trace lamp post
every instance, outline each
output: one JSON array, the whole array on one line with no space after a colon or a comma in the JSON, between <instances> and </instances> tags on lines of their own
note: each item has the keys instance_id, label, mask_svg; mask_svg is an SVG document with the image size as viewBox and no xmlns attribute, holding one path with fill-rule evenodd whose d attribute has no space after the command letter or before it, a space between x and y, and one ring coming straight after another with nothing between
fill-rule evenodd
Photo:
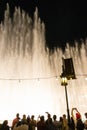
<instances>
[{"instance_id":1,"label":"lamp post","mask_svg":"<svg viewBox=\"0 0 87 130\"><path fill-rule=\"evenodd\" d=\"M76 79L75 73L74 69L73 62L72 58L70 58L66 59L62 58L63 65L62 66L62 72L60 76L61 78L61 85L64 86L65 86L65 93L66 99L67 111L68 125L70 130L70 117L69 110L68 99L67 88L67 84L68 86L67 80L74 79Z\"/></svg>"},{"instance_id":2,"label":"lamp post","mask_svg":"<svg viewBox=\"0 0 87 130\"><path fill-rule=\"evenodd\" d=\"M70 120L69 107L68 100L67 87L68 83L67 82L67 78L66 77L62 77L61 80L61 85L65 87L65 93L66 99L67 111L68 124L69 128L70 126Z\"/></svg>"}]
</instances>

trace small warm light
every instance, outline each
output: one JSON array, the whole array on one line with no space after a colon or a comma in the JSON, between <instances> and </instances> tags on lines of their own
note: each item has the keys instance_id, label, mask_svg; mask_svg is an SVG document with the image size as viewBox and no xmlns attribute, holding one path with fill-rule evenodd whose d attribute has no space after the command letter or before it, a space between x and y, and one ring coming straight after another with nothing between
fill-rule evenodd
<instances>
[{"instance_id":1,"label":"small warm light","mask_svg":"<svg viewBox=\"0 0 87 130\"><path fill-rule=\"evenodd\" d=\"M67 78L66 77L62 77L61 80L61 85L64 86L68 84L67 82Z\"/></svg>"}]
</instances>

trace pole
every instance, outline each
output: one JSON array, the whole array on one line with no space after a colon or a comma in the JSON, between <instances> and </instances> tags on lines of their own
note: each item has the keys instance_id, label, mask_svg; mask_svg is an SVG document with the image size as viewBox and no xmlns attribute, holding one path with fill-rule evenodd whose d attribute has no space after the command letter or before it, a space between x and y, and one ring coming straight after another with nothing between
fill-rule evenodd
<instances>
[{"instance_id":1,"label":"pole","mask_svg":"<svg viewBox=\"0 0 87 130\"><path fill-rule=\"evenodd\" d=\"M67 113L68 123L69 129L70 127L70 116L69 111L68 98L67 89L67 85L65 85L65 91L66 99L67 109Z\"/></svg>"}]
</instances>

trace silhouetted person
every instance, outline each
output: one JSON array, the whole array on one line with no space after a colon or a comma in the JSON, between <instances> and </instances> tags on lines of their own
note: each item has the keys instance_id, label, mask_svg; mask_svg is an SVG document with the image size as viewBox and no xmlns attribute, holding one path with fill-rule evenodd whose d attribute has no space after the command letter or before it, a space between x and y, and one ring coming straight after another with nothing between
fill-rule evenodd
<instances>
[{"instance_id":1,"label":"silhouetted person","mask_svg":"<svg viewBox=\"0 0 87 130\"><path fill-rule=\"evenodd\" d=\"M73 117L71 117L70 120L70 128L71 130L75 130L75 123Z\"/></svg>"},{"instance_id":2,"label":"silhouetted person","mask_svg":"<svg viewBox=\"0 0 87 130\"><path fill-rule=\"evenodd\" d=\"M29 114L27 118L28 129L31 130L30 120L31 121Z\"/></svg>"},{"instance_id":3,"label":"silhouetted person","mask_svg":"<svg viewBox=\"0 0 87 130\"><path fill-rule=\"evenodd\" d=\"M77 118L77 122L76 126L77 130L84 130L84 123L83 123L81 118L79 118L81 117Z\"/></svg>"},{"instance_id":4,"label":"silhouetted person","mask_svg":"<svg viewBox=\"0 0 87 130\"><path fill-rule=\"evenodd\" d=\"M48 113L47 112L47 117L46 124L47 130L56 130L56 129L52 121L51 115Z\"/></svg>"},{"instance_id":5,"label":"silhouetted person","mask_svg":"<svg viewBox=\"0 0 87 130\"><path fill-rule=\"evenodd\" d=\"M0 130L10 130L9 126L8 125L8 120L4 120L3 124L1 125Z\"/></svg>"},{"instance_id":6,"label":"silhouetted person","mask_svg":"<svg viewBox=\"0 0 87 130\"><path fill-rule=\"evenodd\" d=\"M86 119L85 118L84 124L84 128L87 130L87 112L84 114Z\"/></svg>"},{"instance_id":7,"label":"silhouetted person","mask_svg":"<svg viewBox=\"0 0 87 130\"><path fill-rule=\"evenodd\" d=\"M46 124L48 125L52 119L50 114L47 112L45 113L47 113L47 117Z\"/></svg>"},{"instance_id":8,"label":"silhouetted person","mask_svg":"<svg viewBox=\"0 0 87 130\"><path fill-rule=\"evenodd\" d=\"M63 114L63 130L68 130L69 129L68 124L68 119L66 118L66 114Z\"/></svg>"},{"instance_id":9,"label":"silhouetted person","mask_svg":"<svg viewBox=\"0 0 87 130\"><path fill-rule=\"evenodd\" d=\"M59 121L57 120L57 116L55 115L53 115L53 123L56 129L57 130L58 130L59 126Z\"/></svg>"},{"instance_id":10,"label":"silhouetted person","mask_svg":"<svg viewBox=\"0 0 87 130\"><path fill-rule=\"evenodd\" d=\"M36 120L34 119L34 115L31 116L30 125L30 130L35 130L36 124Z\"/></svg>"},{"instance_id":11,"label":"silhouetted person","mask_svg":"<svg viewBox=\"0 0 87 130\"><path fill-rule=\"evenodd\" d=\"M27 124L27 119L25 114L23 114L21 121L22 124L25 123Z\"/></svg>"},{"instance_id":12,"label":"silhouetted person","mask_svg":"<svg viewBox=\"0 0 87 130\"><path fill-rule=\"evenodd\" d=\"M78 108L72 108L72 109L71 113L74 120L75 120L74 113L75 110L76 120L75 122L77 130L84 130L84 124L81 118L81 114L80 113L77 109Z\"/></svg>"},{"instance_id":13,"label":"silhouetted person","mask_svg":"<svg viewBox=\"0 0 87 130\"><path fill-rule=\"evenodd\" d=\"M46 128L46 124L44 118L44 116L41 116L40 119L41 120L37 122L37 130L48 130Z\"/></svg>"},{"instance_id":14,"label":"silhouetted person","mask_svg":"<svg viewBox=\"0 0 87 130\"><path fill-rule=\"evenodd\" d=\"M59 121L58 130L63 130L63 117L59 117Z\"/></svg>"},{"instance_id":15,"label":"silhouetted person","mask_svg":"<svg viewBox=\"0 0 87 130\"><path fill-rule=\"evenodd\" d=\"M12 130L14 127L19 121L20 120L19 113L17 113L15 118L13 119L12 124Z\"/></svg>"}]
</instances>

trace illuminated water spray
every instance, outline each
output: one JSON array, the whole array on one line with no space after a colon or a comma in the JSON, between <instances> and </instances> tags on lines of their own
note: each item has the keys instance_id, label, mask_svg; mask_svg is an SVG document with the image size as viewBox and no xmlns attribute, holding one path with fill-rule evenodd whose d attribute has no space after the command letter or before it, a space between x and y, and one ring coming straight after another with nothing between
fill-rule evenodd
<instances>
[{"instance_id":1,"label":"illuminated water spray","mask_svg":"<svg viewBox=\"0 0 87 130\"><path fill-rule=\"evenodd\" d=\"M8 7L5 13L5 17L4 21L5 22L0 24L0 105L0 119L2 120L7 119L12 120L17 112L19 112L21 117L24 113L28 115L35 114L36 117L40 114L44 114L44 116L47 111L53 114L57 114L57 116L61 116L64 113L66 113L66 108L65 91L63 86L61 86L60 79L60 75L62 71L62 57L68 58L72 57L73 59L74 66L77 79L75 80L69 80L67 88L68 94L70 111L72 107L77 107L83 115L86 110L87 112L87 104L86 106L87 98L87 82L84 75L86 75L87 73L87 43L84 44L79 48L77 43L74 48L68 45L70 44L67 44L64 54L60 48L57 48L51 55L49 52L49 48L46 47L45 33L45 29L44 25L38 17L38 13L37 8L34 14L34 20L32 20L23 10L21 14L20 8L16 8L14 14L12 21L9 16L9 7L7 6Z\"/></svg>"}]
</instances>

